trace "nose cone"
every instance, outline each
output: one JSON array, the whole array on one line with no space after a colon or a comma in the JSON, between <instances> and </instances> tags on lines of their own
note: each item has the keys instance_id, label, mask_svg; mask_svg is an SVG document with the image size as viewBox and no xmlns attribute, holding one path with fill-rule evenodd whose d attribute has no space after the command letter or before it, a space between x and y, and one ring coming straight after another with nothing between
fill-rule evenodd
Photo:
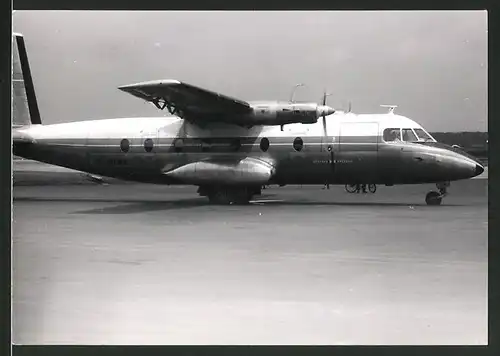
<instances>
[{"instance_id":1,"label":"nose cone","mask_svg":"<svg viewBox=\"0 0 500 356\"><path fill-rule=\"evenodd\" d=\"M484 167L476 161L469 158L463 155L450 152L448 154L442 156L437 159L449 180L455 180L468 179L479 175L484 172Z\"/></svg>"},{"instance_id":2,"label":"nose cone","mask_svg":"<svg viewBox=\"0 0 500 356\"><path fill-rule=\"evenodd\" d=\"M317 109L318 117L325 116L327 116L332 114L336 111L333 108L326 105L319 105Z\"/></svg>"},{"instance_id":3,"label":"nose cone","mask_svg":"<svg viewBox=\"0 0 500 356\"><path fill-rule=\"evenodd\" d=\"M482 165L478 164L476 164L475 171L475 175L473 176L478 176L482 174L484 171L484 167Z\"/></svg>"}]
</instances>

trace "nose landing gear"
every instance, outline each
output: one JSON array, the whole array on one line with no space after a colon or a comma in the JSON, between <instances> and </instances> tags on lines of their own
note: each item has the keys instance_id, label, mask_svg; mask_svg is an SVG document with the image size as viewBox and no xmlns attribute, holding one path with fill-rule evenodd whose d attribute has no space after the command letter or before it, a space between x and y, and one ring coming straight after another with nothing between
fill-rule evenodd
<instances>
[{"instance_id":1,"label":"nose landing gear","mask_svg":"<svg viewBox=\"0 0 500 356\"><path fill-rule=\"evenodd\" d=\"M434 191L430 191L426 196L425 200L427 205L440 205L442 201L442 197L443 199L447 194L447 187L451 186L450 185L450 182L440 182L442 183L437 183L436 186L438 188L439 192Z\"/></svg>"}]
</instances>

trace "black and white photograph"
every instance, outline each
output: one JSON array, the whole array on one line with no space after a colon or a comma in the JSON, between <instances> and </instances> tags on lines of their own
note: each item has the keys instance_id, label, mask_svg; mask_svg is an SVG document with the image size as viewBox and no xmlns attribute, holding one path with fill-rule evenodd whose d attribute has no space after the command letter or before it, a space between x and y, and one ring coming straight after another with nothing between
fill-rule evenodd
<instances>
[{"instance_id":1,"label":"black and white photograph","mask_svg":"<svg viewBox=\"0 0 500 356\"><path fill-rule=\"evenodd\" d=\"M20 10L12 12L12 181L12 343L20 345L488 345L488 11L34 11Z\"/></svg>"}]
</instances>

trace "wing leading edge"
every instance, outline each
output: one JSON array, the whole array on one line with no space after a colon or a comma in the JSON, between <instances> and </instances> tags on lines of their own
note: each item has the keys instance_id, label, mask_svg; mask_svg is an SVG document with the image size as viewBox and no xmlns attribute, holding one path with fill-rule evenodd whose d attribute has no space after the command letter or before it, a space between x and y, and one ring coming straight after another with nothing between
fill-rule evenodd
<instances>
[{"instance_id":1,"label":"wing leading edge","mask_svg":"<svg viewBox=\"0 0 500 356\"><path fill-rule=\"evenodd\" d=\"M238 123L238 119L233 116L244 116L254 111L248 102L227 96L201 88L175 80L156 80L154 81L142 82L128 85L120 86L119 89L125 92L152 103L160 110L166 109L172 114L191 121L205 122L210 121L228 121L227 117L230 116Z\"/></svg>"}]
</instances>

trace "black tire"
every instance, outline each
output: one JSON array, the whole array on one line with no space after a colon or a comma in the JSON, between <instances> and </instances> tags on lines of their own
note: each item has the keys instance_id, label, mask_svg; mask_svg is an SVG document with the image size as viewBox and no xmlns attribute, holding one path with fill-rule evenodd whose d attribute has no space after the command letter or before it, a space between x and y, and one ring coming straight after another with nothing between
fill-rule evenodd
<instances>
[{"instance_id":1,"label":"black tire","mask_svg":"<svg viewBox=\"0 0 500 356\"><path fill-rule=\"evenodd\" d=\"M230 201L227 195L224 191L217 191L209 192L208 197L210 204L217 205L226 205L230 204Z\"/></svg>"},{"instance_id":2,"label":"black tire","mask_svg":"<svg viewBox=\"0 0 500 356\"><path fill-rule=\"evenodd\" d=\"M377 188L375 184L368 184L368 189L370 193L374 194L376 192Z\"/></svg>"},{"instance_id":3,"label":"black tire","mask_svg":"<svg viewBox=\"0 0 500 356\"><path fill-rule=\"evenodd\" d=\"M245 205L249 204L249 202L253 195L252 193L245 190L240 190L221 188L211 192L208 196L210 204L221 205L229 205L233 204L238 205Z\"/></svg>"},{"instance_id":4,"label":"black tire","mask_svg":"<svg viewBox=\"0 0 500 356\"><path fill-rule=\"evenodd\" d=\"M345 186L345 190L349 193L355 193L357 191L357 187L356 184L346 184Z\"/></svg>"},{"instance_id":5,"label":"black tire","mask_svg":"<svg viewBox=\"0 0 500 356\"><path fill-rule=\"evenodd\" d=\"M427 193L425 200L427 205L436 206L441 204L442 200L441 194L435 191L430 191L432 192Z\"/></svg>"}]
</instances>

